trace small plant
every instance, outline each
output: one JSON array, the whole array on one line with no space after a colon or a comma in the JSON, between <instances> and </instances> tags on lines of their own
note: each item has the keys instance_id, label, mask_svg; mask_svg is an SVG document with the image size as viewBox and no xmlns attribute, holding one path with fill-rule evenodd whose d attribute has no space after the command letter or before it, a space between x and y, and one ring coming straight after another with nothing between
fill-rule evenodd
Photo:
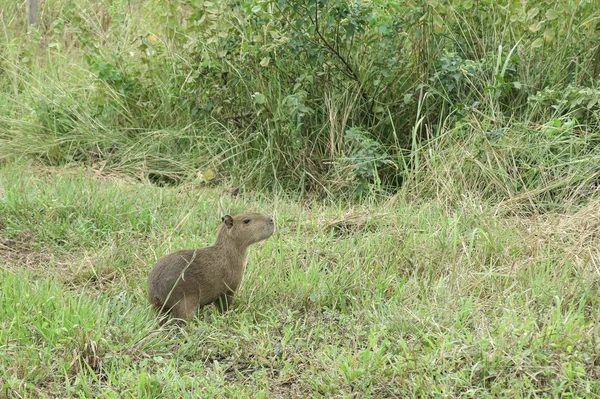
<instances>
[{"instance_id":1,"label":"small plant","mask_svg":"<svg viewBox=\"0 0 600 399\"><path fill-rule=\"evenodd\" d=\"M381 185L380 170L381 167L391 162L390 158L381 143L368 137L368 133L361 129L353 127L346 131L345 141L346 145L350 150L350 155L342 160L353 169L357 184L354 192L360 196L368 193L373 183L377 186Z\"/></svg>"},{"instance_id":2,"label":"small plant","mask_svg":"<svg viewBox=\"0 0 600 399\"><path fill-rule=\"evenodd\" d=\"M600 89L593 87L584 87L569 84L565 88L553 87L548 87L529 97L529 102L543 111L549 108L556 116L567 115L578 120L583 123L591 123L600 124L600 119L597 115L600 111Z\"/></svg>"},{"instance_id":3,"label":"small plant","mask_svg":"<svg viewBox=\"0 0 600 399\"><path fill-rule=\"evenodd\" d=\"M481 63L476 61L461 58L458 54L447 52L436 61L436 70L430 80L434 85L437 81L451 99L458 99L471 89L468 87L472 84L472 79L480 73L481 69Z\"/></svg>"}]
</instances>

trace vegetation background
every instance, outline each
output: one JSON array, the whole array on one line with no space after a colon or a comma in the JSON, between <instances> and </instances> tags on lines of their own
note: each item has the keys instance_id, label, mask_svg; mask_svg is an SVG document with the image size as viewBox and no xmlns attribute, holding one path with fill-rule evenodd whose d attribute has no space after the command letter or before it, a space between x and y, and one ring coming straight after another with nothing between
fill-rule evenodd
<instances>
[{"instance_id":1,"label":"vegetation background","mask_svg":"<svg viewBox=\"0 0 600 399\"><path fill-rule=\"evenodd\" d=\"M390 1L319 0L127 1L47 0L40 2L38 24L28 27L26 2L0 1L0 397L196 397L356 397L476 397L599 396L600 201L600 0L449 0ZM251 209L275 214L278 235L254 250L236 308L224 317L207 309L185 330L158 329L145 297L145 278L157 258L176 249L210 244L223 212L235 213Z\"/></svg>"}]
</instances>

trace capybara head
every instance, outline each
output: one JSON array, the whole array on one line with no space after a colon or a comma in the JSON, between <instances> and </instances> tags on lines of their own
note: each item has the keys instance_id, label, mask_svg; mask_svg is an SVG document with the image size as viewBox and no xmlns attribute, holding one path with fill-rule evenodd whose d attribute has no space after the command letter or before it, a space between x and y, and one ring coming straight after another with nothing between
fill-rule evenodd
<instances>
[{"instance_id":1,"label":"capybara head","mask_svg":"<svg viewBox=\"0 0 600 399\"><path fill-rule=\"evenodd\" d=\"M269 216L257 213L245 213L233 216L227 215L222 217L223 226L219 232L218 242L223 239L234 242L240 247L246 247L254 243L267 239L274 233L275 225L273 219Z\"/></svg>"}]
</instances>

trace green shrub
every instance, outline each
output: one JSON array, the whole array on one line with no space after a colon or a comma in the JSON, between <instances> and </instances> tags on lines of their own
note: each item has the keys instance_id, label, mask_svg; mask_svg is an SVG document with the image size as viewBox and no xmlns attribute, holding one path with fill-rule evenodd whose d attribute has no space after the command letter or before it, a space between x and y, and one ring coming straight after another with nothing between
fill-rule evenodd
<instances>
[{"instance_id":1,"label":"green shrub","mask_svg":"<svg viewBox=\"0 0 600 399\"><path fill-rule=\"evenodd\" d=\"M84 0L68 3L58 0L42 5L40 26L26 35L21 16L7 22L4 29L7 40L1 71L2 153L32 155L58 165L73 162L97 163L160 182L179 183L209 169L236 185L334 194L395 191L419 169L422 151L460 125L460 135L477 135L480 131L507 132L515 126L537 133L548 121L574 119L582 131L593 133L598 126L597 103L599 12L592 1L559 3L543 0L525 3L509 1L431 0L407 2L375 0L368 2L341 0L314 1L278 0L175 1L90 3ZM468 140L471 154L484 150L477 140ZM513 165L509 175L527 180L522 169ZM358 153L360 145L369 147L368 153Z\"/></svg>"}]
</instances>

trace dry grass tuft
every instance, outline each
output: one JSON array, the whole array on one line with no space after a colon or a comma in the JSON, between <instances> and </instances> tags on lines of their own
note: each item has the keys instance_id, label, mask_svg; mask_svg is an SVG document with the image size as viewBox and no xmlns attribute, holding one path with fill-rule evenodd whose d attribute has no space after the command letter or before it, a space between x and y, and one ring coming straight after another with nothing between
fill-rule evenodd
<instances>
[{"instance_id":1,"label":"dry grass tuft","mask_svg":"<svg viewBox=\"0 0 600 399\"><path fill-rule=\"evenodd\" d=\"M550 247L559 248L573 261L579 264L583 263L592 262L596 264L600 264L600 252L596 246L600 237L600 201L595 200L590 202L587 206L572 214L565 213L561 214L535 215L528 217L514 217L510 218L520 229L524 234L523 239L528 242L528 246L538 252Z\"/></svg>"},{"instance_id":2,"label":"dry grass tuft","mask_svg":"<svg viewBox=\"0 0 600 399\"><path fill-rule=\"evenodd\" d=\"M368 230L369 231L375 231L379 222L389 213L377 213L379 214L361 213L357 214L353 213L349 213L340 218L328 223L322 230L326 232L333 230L336 236L343 236L351 234L355 232Z\"/></svg>"}]
</instances>

